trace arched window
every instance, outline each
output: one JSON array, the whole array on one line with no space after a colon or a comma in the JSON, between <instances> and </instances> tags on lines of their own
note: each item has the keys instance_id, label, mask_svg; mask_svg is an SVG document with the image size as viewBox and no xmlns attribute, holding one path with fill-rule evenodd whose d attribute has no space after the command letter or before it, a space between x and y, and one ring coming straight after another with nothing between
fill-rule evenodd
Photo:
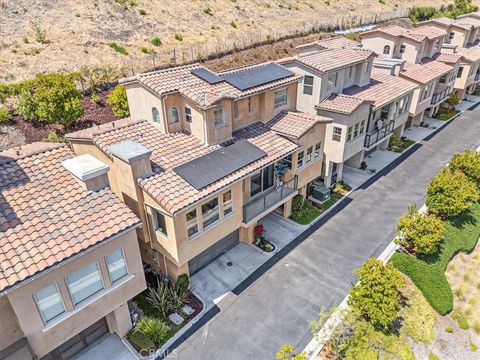
<instances>
[{"instance_id":1,"label":"arched window","mask_svg":"<svg viewBox=\"0 0 480 360\"><path fill-rule=\"evenodd\" d=\"M158 123L160 122L160 115L158 109L155 107L153 107L151 111L152 111L152 118L153 122Z\"/></svg>"},{"instance_id":2,"label":"arched window","mask_svg":"<svg viewBox=\"0 0 480 360\"><path fill-rule=\"evenodd\" d=\"M171 124L179 122L179 113L177 108L176 107L172 107L169 109L168 116L168 120L169 124Z\"/></svg>"},{"instance_id":3,"label":"arched window","mask_svg":"<svg viewBox=\"0 0 480 360\"><path fill-rule=\"evenodd\" d=\"M390 52L390 47L389 45L385 45L383 50L383 54L384 54L388 55Z\"/></svg>"}]
</instances>

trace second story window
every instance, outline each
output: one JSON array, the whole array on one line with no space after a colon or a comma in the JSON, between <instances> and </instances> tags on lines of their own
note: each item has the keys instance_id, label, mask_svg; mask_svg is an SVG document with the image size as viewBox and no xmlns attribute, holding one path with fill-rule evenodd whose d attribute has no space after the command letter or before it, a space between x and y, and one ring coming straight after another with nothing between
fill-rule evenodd
<instances>
[{"instance_id":1,"label":"second story window","mask_svg":"<svg viewBox=\"0 0 480 360\"><path fill-rule=\"evenodd\" d=\"M362 120L360 124L360 134L363 134L365 130L365 125L366 121L364 120Z\"/></svg>"},{"instance_id":2,"label":"second story window","mask_svg":"<svg viewBox=\"0 0 480 360\"><path fill-rule=\"evenodd\" d=\"M65 312L65 308L60 292L56 283L54 283L40 290L33 295L35 301L45 323L47 323Z\"/></svg>"},{"instance_id":3,"label":"second story window","mask_svg":"<svg viewBox=\"0 0 480 360\"><path fill-rule=\"evenodd\" d=\"M192 210L186 214L187 227L188 237L192 237L194 235L198 233L197 213L196 209Z\"/></svg>"},{"instance_id":4,"label":"second story window","mask_svg":"<svg viewBox=\"0 0 480 360\"><path fill-rule=\"evenodd\" d=\"M292 168L292 154L291 154L287 156L282 159L282 161L285 165L288 170L291 170Z\"/></svg>"},{"instance_id":5,"label":"second story window","mask_svg":"<svg viewBox=\"0 0 480 360\"><path fill-rule=\"evenodd\" d=\"M311 161L312 159L313 149L312 145L311 147L307 148L306 155L306 161L307 163Z\"/></svg>"},{"instance_id":6,"label":"second story window","mask_svg":"<svg viewBox=\"0 0 480 360\"><path fill-rule=\"evenodd\" d=\"M303 166L304 162L304 151L302 151L298 153L297 164L297 168L299 168Z\"/></svg>"},{"instance_id":7,"label":"second story window","mask_svg":"<svg viewBox=\"0 0 480 360\"><path fill-rule=\"evenodd\" d=\"M399 53L401 54L405 53L406 47L406 45L402 44L401 46L400 44Z\"/></svg>"},{"instance_id":8,"label":"second story window","mask_svg":"<svg viewBox=\"0 0 480 360\"><path fill-rule=\"evenodd\" d=\"M155 107L153 107L151 111L152 111L152 120L153 122L158 123L160 122L160 115L158 109Z\"/></svg>"},{"instance_id":9,"label":"second story window","mask_svg":"<svg viewBox=\"0 0 480 360\"><path fill-rule=\"evenodd\" d=\"M447 75L444 75L439 78L439 83L446 83L447 79Z\"/></svg>"},{"instance_id":10,"label":"second story window","mask_svg":"<svg viewBox=\"0 0 480 360\"><path fill-rule=\"evenodd\" d=\"M321 142L320 142L315 145L315 150L314 157L316 158L320 157L321 153Z\"/></svg>"},{"instance_id":11,"label":"second story window","mask_svg":"<svg viewBox=\"0 0 480 360\"><path fill-rule=\"evenodd\" d=\"M288 97L287 88L280 90L275 92L274 104L274 108L276 108L287 105L288 103Z\"/></svg>"},{"instance_id":12,"label":"second story window","mask_svg":"<svg viewBox=\"0 0 480 360\"><path fill-rule=\"evenodd\" d=\"M225 125L225 121L223 109L221 106L217 106L214 111L214 123L215 127L220 127Z\"/></svg>"},{"instance_id":13,"label":"second story window","mask_svg":"<svg viewBox=\"0 0 480 360\"><path fill-rule=\"evenodd\" d=\"M66 282L72 298L74 305L78 304L82 301L92 296L105 288L104 287L97 261L85 266L66 277Z\"/></svg>"},{"instance_id":14,"label":"second story window","mask_svg":"<svg viewBox=\"0 0 480 360\"><path fill-rule=\"evenodd\" d=\"M157 232L159 232L165 236L168 236L165 217L162 213L159 212L154 209L152 209L152 218L154 230Z\"/></svg>"},{"instance_id":15,"label":"second story window","mask_svg":"<svg viewBox=\"0 0 480 360\"><path fill-rule=\"evenodd\" d=\"M457 74L456 78L457 76L457 78L461 78L463 73L464 67L459 67Z\"/></svg>"},{"instance_id":16,"label":"second story window","mask_svg":"<svg viewBox=\"0 0 480 360\"><path fill-rule=\"evenodd\" d=\"M449 38L448 36L449 40L452 40L454 37L455 33L454 32L450 32L449 34Z\"/></svg>"},{"instance_id":17,"label":"second story window","mask_svg":"<svg viewBox=\"0 0 480 360\"><path fill-rule=\"evenodd\" d=\"M328 85L328 89L332 89L332 88L336 87L337 81L337 74L336 72L334 73L329 73L327 79Z\"/></svg>"},{"instance_id":18,"label":"second story window","mask_svg":"<svg viewBox=\"0 0 480 360\"><path fill-rule=\"evenodd\" d=\"M109 274L112 284L114 283L128 274L125 260L123 250L119 248L106 256L106 261Z\"/></svg>"},{"instance_id":19,"label":"second story window","mask_svg":"<svg viewBox=\"0 0 480 360\"><path fill-rule=\"evenodd\" d=\"M307 95L311 95L313 94L313 90L314 78L313 76L305 76L304 79L303 93Z\"/></svg>"},{"instance_id":20,"label":"second story window","mask_svg":"<svg viewBox=\"0 0 480 360\"><path fill-rule=\"evenodd\" d=\"M358 136L359 128L360 123L356 123L354 126L354 129L353 136L356 137Z\"/></svg>"},{"instance_id":21,"label":"second story window","mask_svg":"<svg viewBox=\"0 0 480 360\"><path fill-rule=\"evenodd\" d=\"M215 198L210 201L206 203L201 206L202 212L203 227L205 230L205 228L219 220L219 207L218 198Z\"/></svg>"},{"instance_id":22,"label":"second story window","mask_svg":"<svg viewBox=\"0 0 480 360\"><path fill-rule=\"evenodd\" d=\"M390 47L389 45L385 45L383 49L383 54L387 55L390 54Z\"/></svg>"},{"instance_id":23,"label":"second story window","mask_svg":"<svg viewBox=\"0 0 480 360\"><path fill-rule=\"evenodd\" d=\"M187 122L191 123L192 121L192 113L191 108L190 108L186 106L185 107L184 109L185 113L185 118L186 122Z\"/></svg>"},{"instance_id":24,"label":"second story window","mask_svg":"<svg viewBox=\"0 0 480 360\"><path fill-rule=\"evenodd\" d=\"M179 113L177 108L176 107L172 107L169 109L168 116L168 120L169 124L179 123Z\"/></svg>"},{"instance_id":25,"label":"second story window","mask_svg":"<svg viewBox=\"0 0 480 360\"><path fill-rule=\"evenodd\" d=\"M436 49L439 49L440 41L441 40L437 39L434 46Z\"/></svg>"},{"instance_id":26,"label":"second story window","mask_svg":"<svg viewBox=\"0 0 480 360\"><path fill-rule=\"evenodd\" d=\"M333 131L332 140L335 141L341 141L342 129L339 127L333 127Z\"/></svg>"},{"instance_id":27,"label":"second story window","mask_svg":"<svg viewBox=\"0 0 480 360\"><path fill-rule=\"evenodd\" d=\"M353 126L349 126L347 130L347 142L351 140L352 138L353 130Z\"/></svg>"},{"instance_id":28,"label":"second story window","mask_svg":"<svg viewBox=\"0 0 480 360\"><path fill-rule=\"evenodd\" d=\"M231 189L223 194L223 204L224 216L232 212L232 194Z\"/></svg>"}]
</instances>

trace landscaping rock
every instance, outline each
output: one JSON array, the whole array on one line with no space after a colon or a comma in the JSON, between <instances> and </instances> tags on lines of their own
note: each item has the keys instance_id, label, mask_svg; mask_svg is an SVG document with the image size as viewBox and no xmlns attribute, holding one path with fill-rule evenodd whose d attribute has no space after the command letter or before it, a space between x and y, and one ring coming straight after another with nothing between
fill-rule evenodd
<instances>
[{"instance_id":1,"label":"landscaping rock","mask_svg":"<svg viewBox=\"0 0 480 360\"><path fill-rule=\"evenodd\" d=\"M178 313L174 313L168 316L169 320L173 322L175 325L179 325L183 323L184 320L182 316L181 317Z\"/></svg>"},{"instance_id":2,"label":"landscaping rock","mask_svg":"<svg viewBox=\"0 0 480 360\"><path fill-rule=\"evenodd\" d=\"M185 315L190 316L192 313L193 315L194 310L191 306L187 305L185 305L182 307L182 311Z\"/></svg>"}]
</instances>

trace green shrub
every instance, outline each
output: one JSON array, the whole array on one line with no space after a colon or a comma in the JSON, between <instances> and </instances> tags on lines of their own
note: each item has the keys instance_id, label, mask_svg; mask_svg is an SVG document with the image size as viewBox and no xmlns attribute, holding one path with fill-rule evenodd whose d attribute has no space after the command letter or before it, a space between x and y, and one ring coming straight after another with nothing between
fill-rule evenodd
<instances>
[{"instance_id":1,"label":"green shrub","mask_svg":"<svg viewBox=\"0 0 480 360\"><path fill-rule=\"evenodd\" d=\"M157 46L163 45L162 44L162 42L160 38L158 37L153 37L151 41L152 45Z\"/></svg>"},{"instance_id":2,"label":"green shrub","mask_svg":"<svg viewBox=\"0 0 480 360\"><path fill-rule=\"evenodd\" d=\"M42 141L43 142L51 142L58 143L65 142L65 137L62 135L53 130L48 133L47 137L43 138Z\"/></svg>"},{"instance_id":3,"label":"green shrub","mask_svg":"<svg viewBox=\"0 0 480 360\"><path fill-rule=\"evenodd\" d=\"M1 107L3 108L0 108L0 124L4 124L8 122L10 119L10 115L9 111L5 108Z\"/></svg>"},{"instance_id":4,"label":"green shrub","mask_svg":"<svg viewBox=\"0 0 480 360\"><path fill-rule=\"evenodd\" d=\"M410 251L414 251L420 254L431 254L438 251L440 244L443 239L444 227L443 222L435 216L422 213L418 211L415 205L409 207L408 213L400 217L396 229L397 238L395 239L395 243L399 244Z\"/></svg>"},{"instance_id":5,"label":"green shrub","mask_svg":"<svg viewBox=\"0 0 480 360\"><path fill-rule=\"evenodd\" d=\"M458 97L455 93L452 93L447 99L444 103L448 105L448 110L453 110L457 104L458 105L460 103L460 99Z\"/></svg>"},{"instance_id":6,"label":"green shrub","mask_svg":"<svg viewBox=\"0 0 480 360\"><path fill-rule=\"evenodd\" d=\"M204 13L208 15L212 15L212 12L210 7L206 7L202 9L203 13Z\"/></svg>"},{"instance_id":7,"label":"green shrub","mask_svg":"<svg viewBox=\"0 0 480 360\"><path fill-rule=\"evenodd\" d=\"M159 319L146 316L143 316L138 322L134 331L143 333L145 335L154 343L156 347L160 347L169 337L169 327L163 322Z\"/></svg>"},{"instance_id":8,"label":"green shrub","mask_svg":"<svg viewBox=\"0 0 480 360\"><path fill-rule=\"evenodd\" d=\"M179 41L183 41L183 35L179 33L175 33L175 39Z\"/></svg>"},{"instance_id":9,"label":"green shrub","mask_svg":"<svg viewBox=\"0 0 480 360\"><path fill-rule=\"evenodd\" d=\"M106 102L110 105L115 116L119 118L128 117L129 113L128 101L125 87L122 85L117 85L107 96Z\"/></svg>"},{"instance_id":10,"label":"green shrub","mask_svg":"<svg viewBox=\"0 0 480 360\"><path fill-rule=\"evenodd\" d=\"M446 326L445 328L445 332L449 333L453 333L453 328L450 326Z\"/></svg>"},{"instance_id":11,"label":"green shrub","mask_svg":"<svg viewBox=\"0 0 480 360\"><path fill-rule=\"evenodd\" d=\"M302 353L295 354L295 349L293 346L289 345L282 345L276 354L276 359L283 360L307 360L307 357L305 352L300 352Z\"/></svg>"},{"instance_id":12,"label":"green shrub","mask_svg":"<svg viewBox=\"0 0 480 360\"><path fill-rule=\"evenodd\" d=\"M415 6L409 10L409 17L413 22L413 18L418 21L422 21L427 20L436 16L437 16L438 12L436 8L434 7L415 7Z\"/></svg>"},{"instance_id":13,"label":"green shrub","mask_svg":"<svg viewBox=\"0 0 480 360\"><path fill-rule=\"evenodd\" d=\"M301 195L297 195L293 198L292 207L292 213L291 218L296 222L304 225L308 224L314 220L314 219L320 215L321 211L313 205L310 201L305 199Z\"/></svg>"},{"instance_id":14,"label":"green shrub","mask_svg":"<svg viewBox=\"0 0 480 360\"><path fill-rule=\"evenodd\" d=\"M115 42L112 42L108 45L117 52L124 55L128 55L128 54L127 50L123 47L119 45Z\"/></svg>"},{"instance_id":15,"label":"green shrub","mask_svg":"<svg viewBox=\"0 0 480 360\"><path fill-rule=\"evenodd\" d=\"M375 328L384 330L388 329L396 318L400 307L400 288L404 281L399 271L391 264L384 265L381 261L375 258L372 258L363 263L360 269L354 270L360 282L358 285L350 289L350 296L348 302L353 311L357 311L365 320L372 324Z\"/></svg>"},{"instance_id":16,"label":"green shrub","mask_svg":"<svg viewBox=\"0 0 480 360\"><path fill-rule=\"evenodd\" d=\"M478 349L478 345L477 345L471 341L470 342L470 348L471 352L476 352Z\"/></svg>"},{"instance_id":17,"label":"green shrub","mask_svg":"<svg viewBox=\"0 0 480 360\"><path fill-rule=\"evenodd\" d=\"M466 150L462 153L454 154L449 164L449 168L453 170L453 171L458 170L462 172L472 181L476 183L480 189L480 153L470 150Z\"/></svg>"},{"instance_id":18,"label":"green shrub","mask_svg":"<svg viewBox=\"0 0 480 360\"><path fill-rule=\"evenodd\" d=\"M426 200L426 204L430 212L434 213L441 216L454 216L460 213L470 207L474 201L478 200L479 196L479 191L475 184L469 180L466 175L459 171L451 171L448 167L437 173L428 186Z\"/></svg>"},{"instance_id":19,"label":"green shrub","mask_svg":"<svg viewBox=\"0 0 480 360\"><path fill-rule=\"evenodd\" d=\"M143 16L147 14L147 13L144 9L140 9L138 10L139 14Z\"/></svg>"},{"instance_id":20,"label":"green shrub","mask_svg":"<svg viewBox=\"0 0 480 360\"><path fill-rule=\"evenodd\" d=\"M155 343L146 335L142 332L140 331L132 330L128 335L129 340L134 344L136 345L138 349L155 349L156 347Z\"/></svg>"},{"instance_id":21,"label":"green shrub","mask_svg":"<svg viewBox=\"0 0 480 360\"><path fill-rule=\"evenodd\" d=\"M99 93L93 92L90 96L90 100L95 103L98 104L102 103L101 102L101 97L97 94Z\"/></svg>"},{"instance_id":22,"label":"green shrub","mask_svg":"<svg viewBox=\"0 0 480 360\"><path fill-rule=\"evenodd\" d=\"M190 287L190 282L189 278L187 274L182 274L180 275L179 275L176 281L176 283L180 291L184 292L188 292Z\"/></svg>"},{"instance_id":23,"label":"green shrub","mask_svg":"<svg viewBox=\"0 0 480 360\"><path fill-rule=\"evenodd\" d=\"M81 103L81 94L77 88L76 83L81 77L77 74L46 74L38 73L33 80L25 81L20 91L20 97L18 107L18 113L27 120L49 123L60 123L68 127L83 114L84 109Z\"/></svg>"},{"instance_id":24,"label":"green shrub","mask_svg":"<svg viewBox=\"0 0 480 360\"><path fill-rule=\"evenodd\" d=\"M429 356L429 360L440 360L440 358L436 355L434 353L430 353Z\"/></svg>"},{"instance_id":25,"label":"green shrub","mask_svg":"<svg viewBox=\"0 0 480 360\"><path fill-rule=\"evenodd\" d=\"M385 5L385 0L378 0L380 4Z\"/></svg>"},{"instance_id":26,"label":"green shrub","mask_svg":"<svg viewBox=\"0 0 480 360\"><path fill-rule=\"evenodd\" d=\"M468 322L464 316L461 313L459 309L454 309L451 316L457 323L458 327L464 330L468 330L469 328Z\"/></svg>"},{"instance_id":27,"label":"green shrub","mask_svg":"<svg viewBox=\"0 0 480 360\"><path fill-rule=\"evenodd\" d=\"M345 194L351 191L353 189L348 184L343 181L340 181L335 184L333 191L338 193L341 194Z\"/></svg>"},{"instance_id":28,"label":"green shrub","mask_svg":"<svg viewBox=\"0 0 480 360\"><path fill-rule=\"evenodd\" d=\"M237 25L235 21L231 21L230 24L230 26L236 29L237 27Z\"/></svg>"},{"instance_id":29,"label":"green shrub","mask_svg":"<svg viewBox=\"0 0 480 360\"><path fill-rule=\"evenodd\" d=\"M43 44L47 43L45 30L41 28L40 24L37 22L33 22L32 24L35 35L35 37L36 41L42 44Z\"/></svg>"},{"instance_id":30,"label":"green shrub","mask_svg":"<svg viewBox=\"0 0 480 360\"><path fill-rule=\"evenodd\" d=\"M146 296L146 300L155 307L157 308L164 318L166 318L172 313L176 311L182 307L185 303L190 293L188 287L186 289L183 281L180 286L177 282L170 284L166 284L163 282L159 282L156 289L152 288L148 288L148 295Z\"/></svg>"}]
</instances>

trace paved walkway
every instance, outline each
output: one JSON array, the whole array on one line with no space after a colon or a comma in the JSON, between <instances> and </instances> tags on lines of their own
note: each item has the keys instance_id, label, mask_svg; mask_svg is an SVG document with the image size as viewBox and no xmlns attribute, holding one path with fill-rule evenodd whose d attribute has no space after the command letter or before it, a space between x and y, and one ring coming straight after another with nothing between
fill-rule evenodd
<instances>
[{"instance_id":1,"label":"paved walkway","mask_svg":"<svg viewBox=\"0 0 480 360\"><path fill-rule=\"evenodd\" d=\"M123 360L138 360L127 348L122 342L122 340L115 334L110 334L97 344L93 346L86 351L75 357L71 360L96 360L100 359Z\"/></svg>"},{"instance_id":2,"label":"paved walkway","mask_svg":"<svg viewBox=\"0 0 480 360\"><path fill-rule=\"evenodd\" d=\"M342 300L355 280L352 271L370 257L378 255L391 240L398 217L413 203L423 205L426 186L435 173L446 165L453 153L461 151L466 147L475 148L480 144L480 109L467 112L445 127L431 139L412 147L391 165L379 173L341 202L339 209L320 220L274 256L215 307L210 310L176 345L176 359L231 359L273 359L276 351L282 344L291 344L302 350L312 338L306 322L316 318L321 307L330 307Z\"/></svg>"}]
</instances>

